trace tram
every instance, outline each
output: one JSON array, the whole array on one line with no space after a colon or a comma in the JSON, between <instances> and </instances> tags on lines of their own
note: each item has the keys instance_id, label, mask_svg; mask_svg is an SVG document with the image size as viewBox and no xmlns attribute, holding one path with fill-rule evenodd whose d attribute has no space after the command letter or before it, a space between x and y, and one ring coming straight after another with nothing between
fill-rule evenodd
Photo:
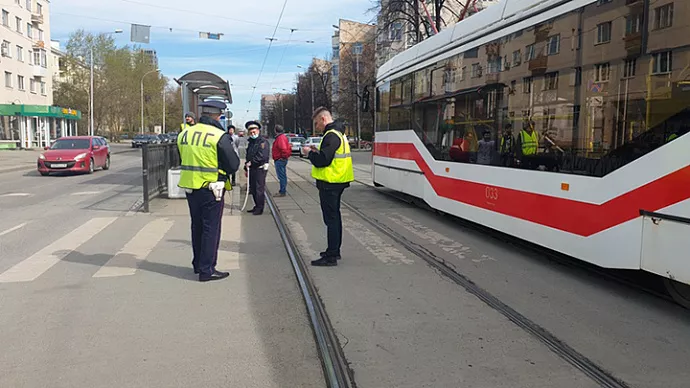
<instances>
[{"instance_id":1,"label":"tram","mask_svg":"<svg viewBox=\"0 0 690 388\"><path fill-rule=\"evenodd\" d=\"M376 117L372 172L375 184L421 199L435 209L604 268L642 270L661 276L672 298L690 308L690 85L690 1L662 0L503 0L393 57L377 70Z\"/></svg>"}]
</instances>

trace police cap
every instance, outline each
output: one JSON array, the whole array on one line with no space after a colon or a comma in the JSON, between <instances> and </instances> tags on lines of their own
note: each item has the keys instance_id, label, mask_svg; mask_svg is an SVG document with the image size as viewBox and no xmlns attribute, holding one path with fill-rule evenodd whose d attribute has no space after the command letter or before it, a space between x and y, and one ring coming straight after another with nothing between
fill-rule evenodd
<instances>
[{"instance_id":1,"label":"police cap","mask_svg":"<svg viewBox=\"0 0 690 388\"><path fill-rule=\"evenodd\" d=\"M199 107L202 108L202 113L213 114L221 114L227 107L225 103L220 101L206 101L199 104Z\"/></svg>"},{"instance_id":2,"label":"police cap","mask_svg":"<svg viewBox=\"0 0 690 388\"><path fill-rule=\"evenodd\" d=\"M257 121L249 121L245 124L245 128L248 130L253 128L251 127L256 127L257 129L261 129L261 124Z\"/></svg>"}]
</instances>

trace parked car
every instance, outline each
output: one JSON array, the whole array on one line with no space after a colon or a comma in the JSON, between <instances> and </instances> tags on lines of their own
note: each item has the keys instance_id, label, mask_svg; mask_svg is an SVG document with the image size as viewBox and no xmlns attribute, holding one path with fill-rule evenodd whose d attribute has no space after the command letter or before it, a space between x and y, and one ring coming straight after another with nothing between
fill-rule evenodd
<instances>
[{"instance_id":1,"label":"parked car","mask_svg":"<svg viewBox=\"0 0 690 388\"><path fill-rule=\"evenodd\" d=\"M299 154L303 143L305 142L305 139L300 137L292 137L288 139L291 145L291 150L292 154Z\"/></svg>"},{"instance_id":2,"label":"parked car","mask_svg":"<svg viewBox=\"0 0 690 388\"><path fill-rule=\"evenodd\" d=\"M103 138L96 136L77 136L73 137L63 137L56 140L50 147L46 147L44 153L40 154L37 163L37 170L41 175L46 176L53 172L82 172L93 173L95 169L99 167L107 171L110 167L110 151L109 146Z\"/></svg>"},{"instance_id":3,"label":"parked car","mask_svg":"<svg viewBox=\"0 0 690 388\"><path fill-rule=\"evenodd\" d=\"M322 138L323 137L309 137L302 145L302 147L313 147L311 146L318 148L320 145ZM301 146L299 150L300 157L304 158L305 157L308 155L303 154Z\"/></svg>"},{"instance_id":4,"label":"parked car","mask_svg":"<svg viewBox=\"0 0 690 388\"><path fill-rule=\"evenodd\" d=\"M159 135L144 134L140 134L135 136L132 142L132 148L138 148L142 146L144 144L161 144L161 139L157 136Z\"/></svg>"}]
</instances>

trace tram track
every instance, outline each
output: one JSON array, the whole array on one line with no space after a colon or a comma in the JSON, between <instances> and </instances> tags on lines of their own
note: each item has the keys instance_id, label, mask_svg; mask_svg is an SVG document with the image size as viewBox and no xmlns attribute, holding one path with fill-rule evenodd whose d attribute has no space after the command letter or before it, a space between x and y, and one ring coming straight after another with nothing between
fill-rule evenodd
<instances>
[{"instance_id":1,"label":"tram track","mask_svg":"<svg viewBox=\"0 0 690 388\"><path fill-rule=\"evenodd\" d=\"M289 232L285 221L270 193L266 192L267 203L282 240L296 276L299 288L304 300L308 315L310 320L327 385L330 388L355 388L352 370L350 369L334 328L331 323L310 274L306 268L305 262Z\"/></svg>"},{"instance_id":2,"label":"tram track","mask_svg":"<svg viewBox=\"0 0 690 388\"><path fill-rule=\"evenodd\" d=\"M492 294L478 285L465 275L459 272L443 259L416 242L412 241L374 217L369 215L358 207L343 200L342 205L353 214L365 221L380 232L390 238L415 256L421 259L444 276L463 288L487 305L504 316L514 324L537 339L555 354L595 382L601 387L608 388L630 388L630 385L615 376L604 368L573 348L546 329L503 302ZM309 182L311 179L290 168L292 173ZM355 179L355 182L374 189L373 185ZM398 196L385 193L401 201Z\"/></svg>"}]
</instances>

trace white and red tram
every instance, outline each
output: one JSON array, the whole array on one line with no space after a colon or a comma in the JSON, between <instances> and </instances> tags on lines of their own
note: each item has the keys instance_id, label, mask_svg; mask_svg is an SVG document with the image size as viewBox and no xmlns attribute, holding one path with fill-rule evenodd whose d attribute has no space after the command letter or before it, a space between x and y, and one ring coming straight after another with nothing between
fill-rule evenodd
<instances>
[{"instance_id":1,"label":"white and red tram","mask_svg":"<svg viewBox=\"0 0 690 388\"><path fill-rule=\"evenodd\" d=\"M643 270L662 276L673 298L690 307L690 137L690 0L505 0L450 27L392 58L379 69L377 77L376 129L372 168L374 183L425 200L431 207L602 267ZM536 130L539 148L535 154L521 145L530 126Z\"/></svg>"}]
</instances>

